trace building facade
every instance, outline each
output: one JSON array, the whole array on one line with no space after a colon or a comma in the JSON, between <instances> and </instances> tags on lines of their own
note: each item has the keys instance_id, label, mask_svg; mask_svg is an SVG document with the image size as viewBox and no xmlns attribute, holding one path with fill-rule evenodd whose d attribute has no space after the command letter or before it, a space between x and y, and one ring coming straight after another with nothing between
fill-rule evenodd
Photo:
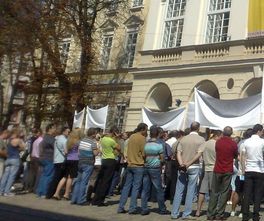
<instances>
[{"instance_id":1,"label":"building facade","mask_svg":"<svg viewBox=\"0 0 264 221\"><path fill-rule=\"evenodd\" d=\"M126 130L133 130L141 118L141 110L144 106L155 111L167 111L180 105L183 106L194 99L194 87L216 98L223 99L236 99L251 96L261 92L264 57L264 38L260 36L249 38L248 27L251 18L249 16L250 0L152 0L143 2L150 5L145 26L144 43L137 59L138 61L131 72L134 78L126 126Z\"/></svg>"}]
</instances>

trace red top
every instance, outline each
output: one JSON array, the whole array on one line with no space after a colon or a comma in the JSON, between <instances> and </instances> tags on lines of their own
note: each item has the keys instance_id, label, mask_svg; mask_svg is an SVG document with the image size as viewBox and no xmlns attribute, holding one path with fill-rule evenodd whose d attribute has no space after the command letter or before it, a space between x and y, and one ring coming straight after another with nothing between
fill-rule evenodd
<instances>
[{"instance_id":1,"label":"red top","mask_svg":"<svg viewBox=\"0 0 264 221\"><path fill-rule=\"evenodd\" d=\"M237 144L229 137L225 136L216 141L215 149L216 151L216 160L214 168L214 172L219 173L233 173L233 162L234 158L236 158L238 154L238 149Z\"/></svg>"}]
</instances>

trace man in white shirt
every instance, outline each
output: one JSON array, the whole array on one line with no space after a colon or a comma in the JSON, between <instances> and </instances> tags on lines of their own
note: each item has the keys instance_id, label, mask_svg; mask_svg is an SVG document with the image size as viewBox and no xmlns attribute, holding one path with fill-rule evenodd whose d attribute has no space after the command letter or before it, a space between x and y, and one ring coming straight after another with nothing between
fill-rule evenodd
<instances>
[{"instance_id":1,"label":"man in white shirt","mask_svg":"<svg viewBox=\"0 0 264 221\"><path fill-rule=\"evenodd\" d=\"M242 221L248 221L250 217L249 216L249 211L250 201L253 195L254 206L253 217L253 221L259 221L260 219L259 214L261 201L263 193L264 167L263 150L264 152L264 141L261 137L263 134L263 126L257 123L253 128L253 135L248 139L241 145L242 151L241 162L242 160L242 171L245 175L244 194L244 198L242 208L243 217Z\"/></svg>"}]
</instances>

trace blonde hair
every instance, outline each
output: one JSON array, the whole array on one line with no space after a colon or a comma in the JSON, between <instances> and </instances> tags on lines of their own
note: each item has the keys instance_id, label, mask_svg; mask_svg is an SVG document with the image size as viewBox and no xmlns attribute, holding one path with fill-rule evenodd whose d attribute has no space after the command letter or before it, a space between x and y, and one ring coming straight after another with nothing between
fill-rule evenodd
<instances>
[{"instance_id":1,"label":"blonde hair","mask_svg":"<svg viewBox=\"0 0 264 221\"><path fill-rule=\"evenodd\" d=\"M67 148L68 150L72 149L75 144L80 141L80 140L82 136L82 134L81 129L77 128L75 129L73 129L69 135L67 142Z\"/></svg>"}]
</instances>

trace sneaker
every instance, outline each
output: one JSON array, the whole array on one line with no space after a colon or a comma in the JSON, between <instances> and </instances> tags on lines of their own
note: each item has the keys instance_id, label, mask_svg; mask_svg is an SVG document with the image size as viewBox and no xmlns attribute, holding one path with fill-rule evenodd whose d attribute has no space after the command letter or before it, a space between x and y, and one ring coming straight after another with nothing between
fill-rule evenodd
<instances>
[{"instance_id":1,"label":"sneaker","mask_svg":"<svg viewBox=\"0 0 264 221\"><path fill-rule=\"evenodd\" d=\"M4 193L3 196L8 197L12 197L16 195L13 193Z\"/></svg>"},{"instance_id":2,"label":"sneaker","mask_svg":"<svg viewBox=\"0 0 264 221\"><path fill-rule=\"evenodd\" d=\"M124 209L121 209L116 212L119 214L124 214L128 212Z\"/></svg>"},{"instance_id":3,"label":"sneaker","mask_svg":"<svg viewBox=\"0 0 264 221\"><path fill-rule=\"evenodd\" d=\"M182 220L196 220L196 217L190 215L186 217L182 217Z\"/></svg>"},{"instance_id":4,"label":"sneaker","mask_svg":"<svg viewBox=\"0 0 264 221\"><path fill-rule=\"evenodd\" d=\"M142 216L149 215L150 212L147 210L146 211L142 211L141 214Z\"/></svg>"},{"instance_id":5,"label":"sneaker","mask_svg":"<svg viewBox=\"0 0 264 221\"><path fill-rule=\"evenodd\" d=\"M231 211L230 216L233 217L236 215L235 211Z\"/></svg>"},{"instance_id":6,"label":"sneaker","mask_svg":"<svg viewBox=\"0 0 264 221\"><path fill-rule=\"evenodd\" d=\"M243 214L241 212L238 217L241 218L243 218Z\"/></svg>"}]
</instances>

